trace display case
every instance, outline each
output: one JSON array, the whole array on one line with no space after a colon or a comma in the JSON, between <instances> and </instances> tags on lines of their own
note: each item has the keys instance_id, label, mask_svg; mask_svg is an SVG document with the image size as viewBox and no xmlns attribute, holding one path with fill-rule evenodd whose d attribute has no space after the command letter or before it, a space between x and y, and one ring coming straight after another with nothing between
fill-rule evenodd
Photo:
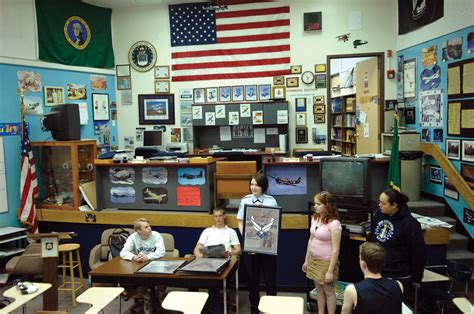
<instances>
[{"instance_id":1,"label":"display case","mask_svg":"<svg viewBox=\"0 0 474 314\"><path fill-rule=\"evenodd\" d=\"M89 182L95 180L95 171L94 160L97 156L96 140L79 140L76 141L31 142L31 144L35 160L39 191L39 195L36 202L37 207L41 208L56 209L69 209L74 210L79 208L80 204L80 197L79 184Z\"/></svg>"}]
</instances>

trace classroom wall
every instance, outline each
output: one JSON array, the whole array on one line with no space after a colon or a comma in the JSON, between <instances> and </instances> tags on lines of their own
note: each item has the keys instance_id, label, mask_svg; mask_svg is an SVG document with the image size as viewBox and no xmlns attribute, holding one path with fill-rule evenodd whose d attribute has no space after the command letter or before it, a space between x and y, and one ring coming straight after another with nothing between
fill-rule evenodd
<instances>
[{"instance_id":1,"label":"classroom wall","mask_svg":"<svg viewBox=\"0 0 474 314\"><path fill-rule=\"evenodd\" d=\"M407 102L407 107L415 107L416 124L408 124L407 126L415 129L421 134L423 129L429 130L430 134L429 139L421 141L437 144L442 151L446 153L446 138L451 139L470 139L465 137L447 136L448 99L447 90L448 82L447 71L450 63L474 58L474 52L468 53L467 44L467 35L474 31L474 26L472 26L424 42L403 50L397 52L398 56L403 56L404 60L416 58L417 88L416 99ZM440 85L432 90L442 90L443 116L443 121L442 126L438 127L420 126L420 119L421 114L420 103L420 73L425 69L422 64L422 49L436 44L437 50L437 64L441 69L441 80ZM458 200L445 196L444 189L444 176L442 176L443 182L440 184L430 181L430 166L438 166L437 162L430 156L424 156L422 159L422 182L421 191L444 198L459 220L464 226L472 238L474 235L474 226L467 223L463 220L464 208L469 208L464 199L460 195ZM444 42L460 37L463 39L462 50L462 57L457 60L442 62L442 47ZM443 136L441 141L435 141L433 135L435 129L443 129ZM461 161L450 159L455 168L460 172L460 167ZM473 163L465 162L472 165Z\"/></svg>"}]
</instances>

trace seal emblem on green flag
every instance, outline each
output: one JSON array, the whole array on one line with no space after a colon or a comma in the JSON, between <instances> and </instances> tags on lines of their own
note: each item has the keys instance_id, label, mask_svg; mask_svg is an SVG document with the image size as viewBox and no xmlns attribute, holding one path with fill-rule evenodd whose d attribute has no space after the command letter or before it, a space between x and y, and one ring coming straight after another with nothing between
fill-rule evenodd
<instances>
[{"instance_id":1,"label":"seal emblem on green flag","mask_svg":"<svg viewBox=\"0 0 474 314\"><path fill-rule=\"evenodd\" d=\"M66 21L64 25L64 34L66 39L71 45L77 49L81 50L86 48L91 40L91 32L89 26L85 20L78 16L70 16Z\"/></svg>"}]
</instances>

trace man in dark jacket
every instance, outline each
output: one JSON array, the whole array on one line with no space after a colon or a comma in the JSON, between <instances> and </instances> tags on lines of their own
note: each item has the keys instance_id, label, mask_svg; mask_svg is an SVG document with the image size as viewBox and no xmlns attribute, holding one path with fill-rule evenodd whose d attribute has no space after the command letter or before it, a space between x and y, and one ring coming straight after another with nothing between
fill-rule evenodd
<instances>
[{"instance_id":1,"label":"man in dark jacket","mask_svg":"<svg viewBox=\"0 0 474 314\"><path fill-rule=\"evenodd\" d=\"M399 280L404 286L404 301L410 301L413 297L413 287L419 288L422 280L426 256L426 250L422 231L419 223L411 214L407 205L408 197L394 189L388 189L381 193L379 200L379 209L375 212L372 224L372 241L378 243L386 249L386 262L382 272L383 277Z\"/></svg>"}]
</instances>

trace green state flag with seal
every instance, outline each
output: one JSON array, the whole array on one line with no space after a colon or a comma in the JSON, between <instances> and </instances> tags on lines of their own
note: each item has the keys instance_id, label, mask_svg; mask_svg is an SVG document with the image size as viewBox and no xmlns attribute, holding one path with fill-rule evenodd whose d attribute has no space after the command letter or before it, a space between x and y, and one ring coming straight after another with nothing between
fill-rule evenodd
<instances>
[{"instance_id":1,"label":"green state flag with seal","mask_svg":"<svg viewBox=\"0 0 474 314\"><path fill-rule=\"evenodd\" d=\"M99 68L112 68L115 66L111 32L111 18L112 10L84 3L79 0L35 0L36 8L38 35L39 59L44 61L76 66L81 66Z\"/></svg>"},{"instance_id":2,"label":"green state flag with seal","mask_svg":"<svg viewBox=\"0 0 474 314\"><path fill-rule=\"evenodd\" d=\"M394 117L393 138L391 150L391 155L389 167L389 171L387 183L388 188L392 188L400 192L401 180L400 166L399 157L399 141L398 132L399 122L399 118L397 114L395 114Z\"/></svg>"}]
</instances>

